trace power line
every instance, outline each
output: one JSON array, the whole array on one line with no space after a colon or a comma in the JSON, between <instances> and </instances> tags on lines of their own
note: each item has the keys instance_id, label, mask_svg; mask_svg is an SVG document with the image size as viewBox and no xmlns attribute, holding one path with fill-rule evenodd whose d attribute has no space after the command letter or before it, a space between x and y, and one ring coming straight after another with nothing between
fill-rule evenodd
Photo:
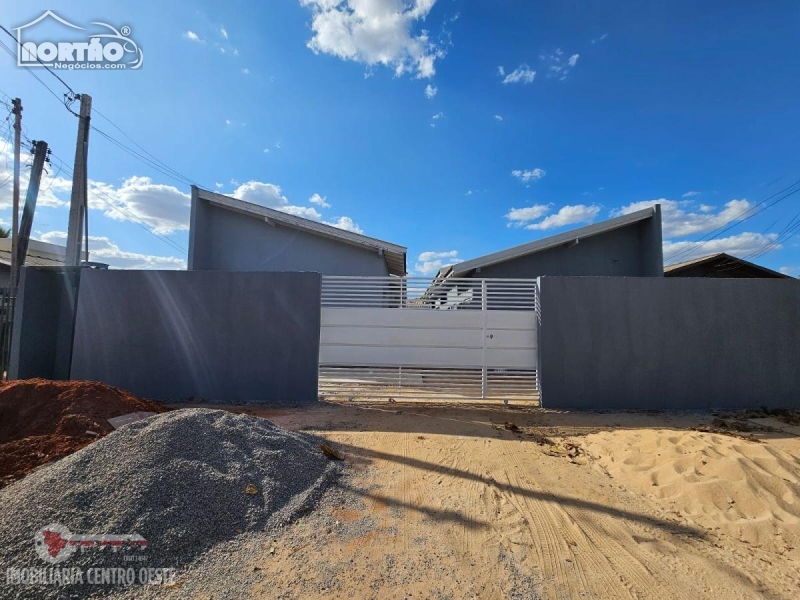
<instances>
[{"instance_id":1,"label":"power line","mask_svg":"<svg viewBox=\"0 0 800 600\"><path fill-rule=\"evenodd\" d=\"M67 88L72 95L75 96L77 95L67 83L58 75L40 60L37 55L36 59L45 69ZM13 39L17 45L17 48L20 48L21 46L17 38L7 29L4 26L0 25L0 29Z\"/></svg>"},{"instance_id":2,"label":"power line","mask_svg":"<svg viewBox=\"0 0 800 600\"><path fill-rule=\"evenodd\" d=\"M800 213L798 213L790 221L784 229L771 240L758 249L742 258L757 258L777 248L790 239L800 231Z\"/></svg>"},{"instance_id":3,"label":"power line","mask_svg":"<svg viewBox=\"0 0 800 600\"><path fill-rule=\"evenodd\" d=\"M116 203L113 198L95 183L90 181L89 184L89 190L102 202L120 214L128 220L134 223L166 244L175 250L184 253L188 253L187 249L176 242L157 233L151 228L140 218L124 207ZM72 169L66 164L64 160L54 154L51 155L58 163L59 168L63 170L68 176L73 177Z\"/></svg>"},{"instance_id":4,"label":"power line","mask_svg":"<svg viewBox=\"0 0 800 600\"><path fill-rule=\"evenodd\" d=\"M65 94L61 97L36 74L30 67L24 66L23 68L54 96L58 101L64 105L66 109L74 115L78 116L70 107L76 96L67 85L67 88L70 89L70 94ZM12 58L16 59L14 52L3 42L0 39L0 47L8 53ZM64 82L59 77L58 79ZM53 72L48 69L49 72Z\"/></svg>"},{"instance_id":5,"label":"power line","mask_svg":"<svg viewBox=\"0 0 800 600\"><path fill-rule=\"evenodd\" d=\"M157 164L174 174L179 180L188 181L192 184L197 184L193 180L183 175L156 157L139 144L115 123L111 119L95 108L94 113L98 115L109 123L126 138ZM103 134L109 137L108 134Z\"/></svg>"},{"instance_id":6,"label":"power line","mask_svg":"<svg viewBox=\"0 0 800 600\"><path fill-rule=\"evenodd\" d=\"M681 250L677 251L665 258L665 262L673 261L677 258L692 252L733 228L767 210L787 198L800 191L800 179L792 184L756 203L730 219L727 222L701 237L695 243L699 242L699 245L691 245ZM765 206L759 210L755 210L777 196L779 196L785 192L789 192L784 195L773 202Z\"/></svg>"},{"instance_id":7,"label":"power line","mask_svg":"<svg viewBox=\"0 0 800 600\"><path fill-rule=\"evenodd\" d=\"M140 150L145 154L138 152L92 124L92 128L109 141L130 155L162 174L184 185L198 185L195 181L166 164L144 148L139 144L111 119L93 107L93 112L99 115L108 122ZM64 80L37 58L37 61L52 75L65 86L69 93L59 97L57 93L40 78L29 67L25 66L26 71L32 76L56 98L62 103L71 114L78 116L72 109L71 105L79 96ZM4 42L0 41L0 45L12 58L16 59L16 54ZM7 34L19 45L17 38L6 29L0 25L1 30Z\"/></svg>"},{"instance_id":8,"label":"power line","mask_svg":"<svg viewBox=\"0 0 800 600\"><path fill-rule=\"evenodd\" d=\"M151 168L157 171L163 175L177 181L182 184L191 186L196 184L193 180L168 167L161 167L157 159L153 160L131 148L107 133L91 124L91 128L110 142L122 150Z\"/></svg>"}]
</instances>

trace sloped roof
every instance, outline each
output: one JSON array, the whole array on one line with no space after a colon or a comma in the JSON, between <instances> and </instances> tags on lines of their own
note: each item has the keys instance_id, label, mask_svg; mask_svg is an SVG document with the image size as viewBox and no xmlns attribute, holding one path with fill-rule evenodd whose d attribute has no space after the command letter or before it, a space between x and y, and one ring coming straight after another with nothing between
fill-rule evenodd
<instances>
[{"instance_id":1,"label":"sloped roof","mask_svg":"<svg viewBox=\"0 0 800 600\"><path fill-rule=\"evenodd\" d=\"M66 251L65 247L36 240L29 240L25 262L25 266L63 266L65 262ZM11 256L12 240L8 238L0 238L0 264L10 267L11 263ZM86 253L81 252L82 259L86 259Z\"/></svg>"},{"instance_id":2,"label":"sloped roof","mask_svg":"<svg viewBox=\"0 0 800 600\"><path fill-rule=\"evenodd\" d=\"M482 268L553 248L576 240L583 239L604 233L650 218L654 217L656 210L655 206L635 212L538 240L513 247L440 269L436 276L436 280L447 277L463 277L476 269Z\"/></svg>"},{"instance_id":3,"label":"sloped roof","mask_svg":"<svg viewBox=\"0 0 800 600\"><path fill-rule=\"evenodd\" d=\"M725 253L716 253L670 265L664 268L665 275L670 275L674 276L684 269L705 264L718 263L725 269L732 269L738 266L748 267L762 272L767 276L781 278L793 278L790 276L748 261Z\"/></svg>"},{"instance_id":4,"label":"sloped roof","mask_svg":"<svg viewBox=\"0 0 800 600\"><path fill-rule=\"evenodd\" d=\"M406 272L406 258L407 248L402 246L342 229L334 226L289 214L276 210L192 186L197 191L197 198L222 208L278 224L342 242L376 251L382 253L387 264L390 275L404 276Z\"/></svg>"}]
</instances>

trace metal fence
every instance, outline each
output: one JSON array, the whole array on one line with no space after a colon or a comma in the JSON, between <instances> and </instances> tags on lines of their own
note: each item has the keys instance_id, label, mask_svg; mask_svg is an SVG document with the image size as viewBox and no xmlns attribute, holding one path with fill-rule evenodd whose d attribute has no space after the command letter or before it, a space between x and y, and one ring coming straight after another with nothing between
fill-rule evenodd
<instances>
[{"instance_id":1,"label":"metal fence","mask_svg":"<svg viewBox=\"0 0 800 600\"><path fill-rule=\"evenodd\" d=\"M533 400L538 398L537 362L538 294L537 281L528 279L451 279L435 281L414 277L340 277L324 276L322 282L322 323L320 353L320 393L325 396L367 397L373 398L402 397L479 399L518 399Z\"/></svg>"},{"instance_id":2,"label":"metal fence","mask_svg":"<svg viewBox=\"0 0 800 600\"><path fill-rule=\"evenodd\" d=\"M16 297L11 288L0 288L0 374L3 380L7 379L10 357L13 321L14 321L14 310Z\"/></svg>"},{"instance_id":3,"label":"metal fence","mask_svg":"<svg viewBox=\"0 0 800 600\"><path fill-rule=\"evenodd\" d=\"M385 308L450 310L507 310L534 311L538 305L537 285L534 279L491 279L451 278L433 281L424 277L381 277L323 276L322 281L322 307Z\"/></svg>"}]
</instances>

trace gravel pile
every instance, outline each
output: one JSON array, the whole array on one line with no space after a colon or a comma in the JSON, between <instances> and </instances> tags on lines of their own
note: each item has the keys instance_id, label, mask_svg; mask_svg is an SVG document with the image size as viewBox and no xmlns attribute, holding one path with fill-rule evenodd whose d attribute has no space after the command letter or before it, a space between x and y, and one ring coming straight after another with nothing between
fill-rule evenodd
<instances>
[{"instance_id":1,"label":"gravel pile","mask_svg":"<svg viewBox=\"0 0 800 600\"><path fill-rule=\"evenodd\" d=\"M338 464L325 458L319 450L320 440L310 435L289 432L264 419L217 410L183 409L130 424L76 453L29 475L24 479L0 491L0 566L4 572L10 567L134 567L181 567L215 544L245 532L270 530L286 523L299 512L310 508L317 497L336 477ZM50 565L37 554L34 541L36 531L53 523L61 524L74 534L139 534L149 542L146 550L78 550L58 565ZM23 598L81 597L107 587L6 585L2 597ZM146 555L144 563L123 563L122 554Z\"/></svg>"}]
</instances>

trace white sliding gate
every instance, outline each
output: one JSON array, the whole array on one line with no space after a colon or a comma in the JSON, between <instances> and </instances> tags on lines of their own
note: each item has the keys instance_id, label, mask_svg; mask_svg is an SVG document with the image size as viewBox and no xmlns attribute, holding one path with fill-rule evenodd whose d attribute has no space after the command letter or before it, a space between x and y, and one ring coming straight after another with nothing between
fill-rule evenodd
<instances>
[{"instance_id":1,"label":"white sliding gate","mask_svg":"<svg viewBox=\"0 0 800 600\"><path fill-rule=\"evenodd\" d=\"M323 276L322 299L320 365L320 395L331 396L386 398L390 397L527 399L538 399L537 362L538 295L536 281L528 279L449 279L433 284L425 278Z\"/></svg>"}]
</instances>

